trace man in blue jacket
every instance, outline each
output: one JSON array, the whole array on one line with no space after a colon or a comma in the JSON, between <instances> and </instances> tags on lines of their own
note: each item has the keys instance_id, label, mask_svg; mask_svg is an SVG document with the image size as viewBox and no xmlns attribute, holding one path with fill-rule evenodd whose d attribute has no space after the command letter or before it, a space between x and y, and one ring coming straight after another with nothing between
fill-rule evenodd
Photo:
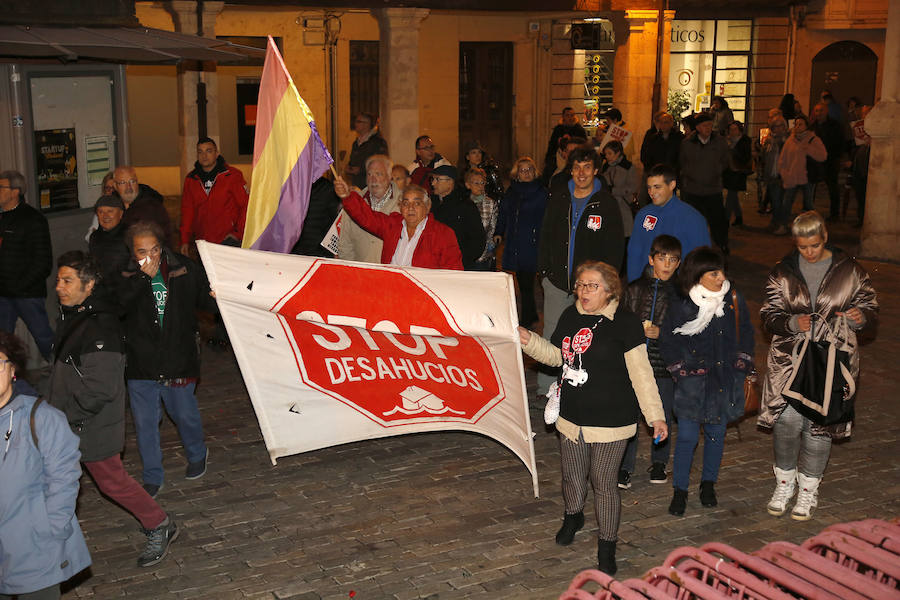
<instances>
[{"instance_id":1,"label":"man in blue jacket","mask_svg":"<svg viewBox=\"0 0 900 600\"><path fill-rule=\"evenodd\" d=\"M639 278L647 264L647 259L654 239L661 234L670 235L678 239L682 246L683 256L698 246L710 246L710 235L706 220L698 211L678 198L675 194L677 183L675 170L672 166L661 164L650 169L647 174L647 188L652 202L637 212L627 250L627 281L631 282Z\"/></svg>"}]
</instances>

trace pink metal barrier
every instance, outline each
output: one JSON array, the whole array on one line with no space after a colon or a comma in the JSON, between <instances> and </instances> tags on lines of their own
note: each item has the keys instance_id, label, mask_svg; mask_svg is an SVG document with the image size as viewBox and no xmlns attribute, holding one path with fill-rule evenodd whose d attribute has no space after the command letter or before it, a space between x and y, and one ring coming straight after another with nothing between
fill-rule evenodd
<instances>
[{"instance_id":1,"label":"pink metal barrier","mask_svg":"<svg viewBox=\"0 0 900 600\"><path fill-rule=\"evenodd\" d=\"M722 600L726 599L753 600L900 600L900 527L897 523L872 519L863 521L832 525L800 546L781 541L771 543L750 555L722 543L709 543L700 548L681 547L672 551L661 566L652 568L640 579L630 579L620 582L597 570L584 571L576 576L559 600ZM586 586L597 590L589 592Z\"/></svg>"}]
</instances>

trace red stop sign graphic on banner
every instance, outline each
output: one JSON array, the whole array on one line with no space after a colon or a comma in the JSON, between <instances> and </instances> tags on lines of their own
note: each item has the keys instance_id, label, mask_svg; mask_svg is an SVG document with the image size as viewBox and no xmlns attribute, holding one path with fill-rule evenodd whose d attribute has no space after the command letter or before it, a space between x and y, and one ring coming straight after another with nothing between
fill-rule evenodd
<instances>
[{"instance_id":1,"label":"red stop sign graphic on banner","mask_svg":"<svg viewBox=\"0 0 900 600\"><path fill-rule=\"evenodd\" d=\"M352 407L383 426L439 421L476 422L504 398L504 389L491 354L478 338L464 336L440 299L412 275L401 270L315 262L290 292L270 310L278 314L295 354L300 376L304 383Z\"/></svg>"}]
</instances>

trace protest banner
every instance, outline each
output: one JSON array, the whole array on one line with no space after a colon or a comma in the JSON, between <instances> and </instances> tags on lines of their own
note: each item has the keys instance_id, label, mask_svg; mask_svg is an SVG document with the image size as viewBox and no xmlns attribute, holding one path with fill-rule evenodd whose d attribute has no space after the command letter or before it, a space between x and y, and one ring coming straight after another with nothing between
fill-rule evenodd
<instances>
[{"instance_id":1,"label":"protest banner","mask_svg":"<svg viewBox=\"0 0 900 600\"><path fill-rule=\"evenodd\" d=\"M599 147L601 151L609 142L614 140L621 142L623 148L627 148L632 136L632 132L617 125L611 124L607 130L603 138Z\"/></svg>"},{"instance_id":2,"label":"protest banner","mask_svg":"<svg viewBox=\"0 0 900 600\"><path fill-rule=\"evenodd\" d=\"M519 340L512 279L508 274L447 271L369 264L238 249L199 241L198 248L223 317L272 462L280 457L350 442L402 434L446 430L472 431L489 437L508 447L529 469L537 497L537 476Z\"/></svg>"}]
</instances>

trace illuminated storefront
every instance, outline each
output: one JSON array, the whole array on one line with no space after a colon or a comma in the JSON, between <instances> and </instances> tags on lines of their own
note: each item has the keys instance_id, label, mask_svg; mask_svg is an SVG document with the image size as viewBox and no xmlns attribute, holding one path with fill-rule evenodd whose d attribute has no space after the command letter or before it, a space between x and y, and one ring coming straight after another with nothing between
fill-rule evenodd
<instances>
[{"instance_id":1,"label":"illuminated storefront","mask_svg":"<svg viewBox=\"0 0 900 600\"><path fill-rule=\"evenodd\" d=\"M709 107L712 96L716 95L724 98L733 112L736 120L745 121L749 97L753 22L749 20L673 20L670 34L669 107L681 115L697 112Z\"/></svg>"}]
</instances>

